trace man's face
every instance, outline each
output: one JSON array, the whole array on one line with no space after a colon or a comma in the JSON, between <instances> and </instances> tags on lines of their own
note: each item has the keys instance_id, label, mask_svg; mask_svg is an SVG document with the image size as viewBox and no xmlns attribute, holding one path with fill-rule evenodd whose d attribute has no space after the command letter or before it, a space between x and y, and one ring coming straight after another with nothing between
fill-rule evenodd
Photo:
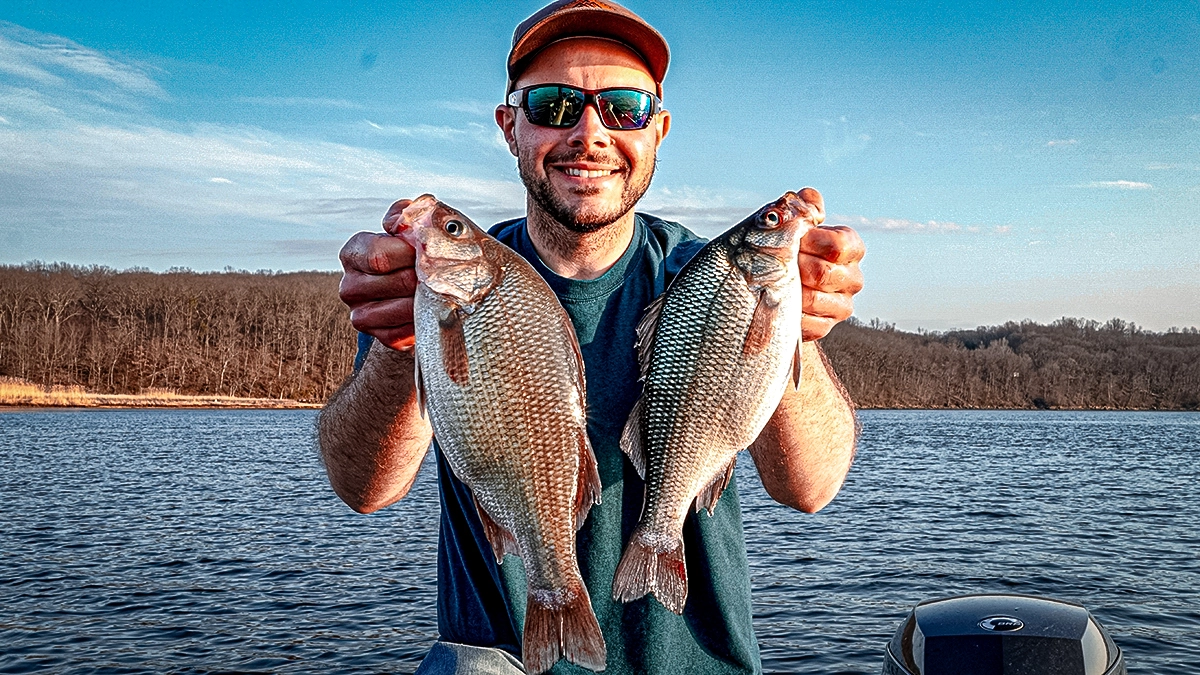
<instances>
[{"instance_id":1,"label":"man's face","mask_svg":"<svg viewBox=\"0 0 1200 675\"><path fill-rule=\"evenodd\" d=\"M661 111L646 128L639 130L611 130L604 127L594 106L587 105L579 122L570 129L543 127L530 123L522 110L501 105L495 114L512 152L517 156L520 175L534 203L565 227L577 232L590 232L611 224L630 211L650 186L657 149L669 129L669 114ZM550 45L538 55L515 83L516 89L538 84L557 83L593 90L624 86L654 92L656 85L643 62L631 50L613 41L576 37Z\"/></svg>"}]
</instances>

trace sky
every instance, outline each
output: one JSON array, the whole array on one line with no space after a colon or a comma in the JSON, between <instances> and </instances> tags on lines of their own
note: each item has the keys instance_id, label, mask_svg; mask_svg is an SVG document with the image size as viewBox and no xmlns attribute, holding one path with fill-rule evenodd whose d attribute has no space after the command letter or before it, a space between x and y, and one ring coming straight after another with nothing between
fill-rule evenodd
<instances>
[{"instance_id":1,"label":"sky","mask_svg":"<svg viewBox=\"0 0 1200 675\"><path fill-rule=\"evenodd\" d=\"M628 5L665 34L673 54L663 93L674 124L660 151L656 179L639 207L711 237L785 191L813 185L824 194L830 223L852 225L866 241L865 288L856 298L856 315L907 329L943 330L1072 316L1105 321L1115 316L1152 330L1200 325L1200 0L1036 2L744 2L629 0ZM430 191L484 226L524 212L524 190L492 119L505 90L504 64L514 26L542 5L541 0L508 2L328 1L247 2L6 0L0 6L0 265L36 260L153 269L338 269L337 250L354 231L377 230L390 202Z\"/></svg>"}]
</instances>

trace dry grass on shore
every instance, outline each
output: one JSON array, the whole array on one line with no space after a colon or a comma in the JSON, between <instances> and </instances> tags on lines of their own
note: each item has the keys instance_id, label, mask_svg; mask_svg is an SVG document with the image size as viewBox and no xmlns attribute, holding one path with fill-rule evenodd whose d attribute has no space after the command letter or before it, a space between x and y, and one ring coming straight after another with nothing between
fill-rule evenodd
<instances>
[{"instance_id":1,"label":"dry grass on shore","mask_svg":"<svg viewBox=\"0 0 1200 675\"><path fill-rule=\"evenodd\" d=\"M20 378L0 377L0 406L29 407L143 408L149 407L176 408L318 408L321 404L282 399L250 398L184 395L168 389L149 388L136 395L91 393L78 386L67 387L57 386L46 388Z\"/></svg>"}]
</instances>

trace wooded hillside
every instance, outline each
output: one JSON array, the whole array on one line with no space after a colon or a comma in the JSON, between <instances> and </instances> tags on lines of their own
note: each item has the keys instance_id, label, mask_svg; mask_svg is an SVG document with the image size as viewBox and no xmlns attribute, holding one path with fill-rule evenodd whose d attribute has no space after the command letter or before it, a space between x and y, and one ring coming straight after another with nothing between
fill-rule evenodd
<instances>
[{"instance_id":1,"label":"wooded hillside","mask_svg":"<svg viewBox=\"0 0 1200 675\"><path fill-rule=\"evenodd\" d=\"M81 386L101 394L136 394L152 388L189 394L324 400L350 372L356 346L347 311L336 296L339 274L323 272L284 273L233 271L212 274L173 269L167 273L37 263L0 267L0 376L20 378L42 385ZM1116 319L1106 323L1065 318L1050 325L1023 323L944 333L906 333L884 324L843 323L822 343L857 405L866 408L1090 408L1179 410L1200 408L1200 333L1195 328L1156 334Z\"/></svg>"},{"instance_id":2,"label":"wooded hillside","mask_svg":"<svg viewBox=\"0 0 1200 675\"><path fill-rule=\"evenodd\" d=\"M1026 322L943 333L907 333L874 321L870 326L853 321L838 325L822 344L855 402L863 408L1057 408L1195 410L1200 408L1200 332L1193 328L1162 333L1149 332L1116 318L1103 324L1094 321L1065 318L1048 325Z\"/></svg>"},{"instance_id":3,"label":"wooded hillside","mask_svg":"<svg viewBox=\"0 0 1200 675\"><path fill-rule=\"evenodd\" d=\"M79 385L100 393L138 393L147 389L172 389L180 393L279 398L319 401L331 394L350 371L356 345L346 309L337 298L338 275L322 272L283 273L232 271L208 274L176 269L164 272L36 264L0 267L0 375L25 379L41 385Z\"/></svg>"}]
</instances>

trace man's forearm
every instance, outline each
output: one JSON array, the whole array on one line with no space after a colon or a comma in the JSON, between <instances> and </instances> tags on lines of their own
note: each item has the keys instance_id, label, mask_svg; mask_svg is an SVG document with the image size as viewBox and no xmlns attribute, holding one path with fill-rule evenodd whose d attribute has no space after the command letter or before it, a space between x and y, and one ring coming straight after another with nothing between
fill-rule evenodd
<instances>
[{"instance_id":1,"label":"man's forearm","mask_svg":"<svg viewBox=\"0 0 1200 675\"><path fill-rule=\"evenodd\" d=\"M815 512L831 501L840 488L853 458L857 433L853 405L816 343L804 343L802 353L803 371L799 390L789 387L771 420L750 449L751 453L767 491L776 501L806 512Z\"/></svg>"},{"instance_id":2,"label":"man's forearm","mask_svg":"<svg viewBox=\"0 0 1200 675\"><path fill-rule=\"evenodd\" d=\"M350 377L330 399L322 411L318 421L318 435L321 454L333 489L353 510L366 513L380 509L403 497L411 487L433 435L428 421L420 417L414 390L412 353L401 353L374 342L361 371Z\"/></svg>"}]
</instances>

